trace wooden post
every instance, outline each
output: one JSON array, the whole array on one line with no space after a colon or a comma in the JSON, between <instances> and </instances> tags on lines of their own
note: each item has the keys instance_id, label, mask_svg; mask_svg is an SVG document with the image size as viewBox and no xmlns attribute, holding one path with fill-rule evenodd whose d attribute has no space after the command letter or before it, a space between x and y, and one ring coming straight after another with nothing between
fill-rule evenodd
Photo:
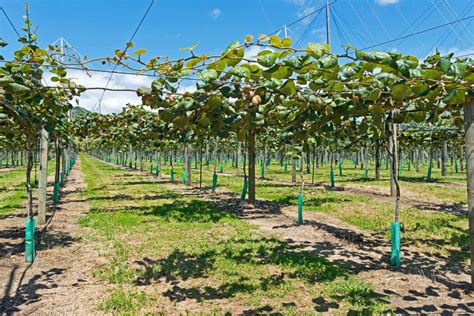
<instances>
[{"instance_id":1,"label":"wooden post","mask_svg":"<svg viewBox=\"0 0 474 316\"><path fill-rule=\"evenodd\" d=\"M467 187L468 207L469 229L470 256L471 274L471 287L474 287L474 100L472 100L464 105L464 113L465 135L466 160L467 164L466 168L467 170Z\"/></svg>"},{"instance_id":2,"label":"wooden post","mask_svg":"<svg viewBox=\"0 0 474 316\"><path fill-rule=\"evenodd\" d=\"M296 159L293 159L292 157L292 175L291 179L292 183L296 183Z\"/></svg>"},{"instance_id":3,"label":"wooden post","mask_svg":"<svg viewBox=\"0 0 474 316\"><path fill-rule=\"evenodd\" d=\"M46 211L47 189L47 180L48 158L48 135L47 131L43 129L41 132L40 147L40 155L39 178L38 201L38 224L43 225L46 221Z\"/></svg>"}]
</instances>

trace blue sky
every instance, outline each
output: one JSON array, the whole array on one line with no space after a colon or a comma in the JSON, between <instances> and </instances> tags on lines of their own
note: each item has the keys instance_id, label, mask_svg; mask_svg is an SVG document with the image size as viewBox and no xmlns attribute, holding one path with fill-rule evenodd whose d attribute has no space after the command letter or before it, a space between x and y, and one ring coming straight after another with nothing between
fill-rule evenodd
<instances>
[{"instance_id":1,"label":"blue sky","mask_svg":"<svg viewBox=\"0 0 474 316\"><path fill-rule=\"evenodd\" d=\"M185 56L177 49L199 42L197 53L219 53L234 39L242 40L247 34L269 33L324 5L325 0L156 0L134 41L135 48L142 47L147 49L147 57L155 55L166 55L172 57ZM149 4L150 0L36 0L30 2L31 20L37 26L41 45L45 45L63 36L82 54L91 58L99 56L111 55L116 48L123 48ZM468 16L474 15L474 2L470 0L338 0L332 7L331 21L332 49L336 52L342 52L342 45L347 43L362 48ZM474 53L474 18L463 22L404 40L380 46L378 50L396 50L423 57L437 48L444 52L451 51L461 54ZM322 12L291 26L288 33L296 44L304 34L301 46L309 41L316 42L325 41L325 14ZM17 28L21 27L24 1L0 0L0 4L5 10ZM16 46L16 35L0 11L0 36L12 44L3 54L7 59ZM119 87L147 84L147 80L115 75L111 84ZM108 111L116 111L127 101L135 101L133 96L111 96L107 95ZM90 93L91 97L81 99L81 104L90 109L97 95ZM97 75L86 83L98 85L103 82L104 76ZM84 80L81 74L75 74L79 79Z\"/></svg>"}]
</instances>

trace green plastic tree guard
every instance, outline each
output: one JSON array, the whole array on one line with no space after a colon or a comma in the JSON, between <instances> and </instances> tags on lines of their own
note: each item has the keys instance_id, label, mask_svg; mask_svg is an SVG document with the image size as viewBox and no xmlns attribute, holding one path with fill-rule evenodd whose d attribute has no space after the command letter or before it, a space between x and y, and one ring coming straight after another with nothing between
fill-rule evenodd
<instances>
[{"instance_id":1,"label":"green plastic tree guard","mask_svg":"<svg viewBox=\"0 0 474 316\"><path fill-rule=\"evenodd\" d=\"M365 179L368 179L369 178L368 173L369 173L368 169L365 169L364 175Z\"/></svg>"},{"instance_id":2,"label":"green plastic tree guard","mask_svg":"<svg viewBox=\"0 0 474 316\"><path fill-rule=\"evenodd\" d=\"M343 162L341 161L338 165L339 172L339 176L343 176L342 168Z\"/></svg>"},{"instance_id":3,"label":"green plastic tree guard","mask_svg":"<svg viewBox=\"0 0 474 316\"><path fill-rule=\"evenodd\" d=\"M432 180L432 166L431 161L428 166L427 176L426 180L427 182L431 182Z\"/></svg>"},{"instance_id":4,"label":"green plastic tree guard","mask_svg":"<svg viewBox=\"0 0 474 316\"><path fill-rule=\"evenodd\" d=\"M224 169L224 166L221 162L220 167L220 173L223 173Z\"/></svg>"},{"instance_id":5,"label":"green plastic tree guard","mask_svg":"<svg viewBox=\"0 0 474 316\"><path fill-rule=\"evenodd\" d=\"M398 268L401 264L400 245L400 223L398 222L392 222L391 225L391 263L392 267Z\"/></svg>"},{"instance_id":6,"label":"green plastic tree guard","mask_svg":"<svg viewBox=\"0 0 474 316\"><path fill-rule=\"evenodd\" d=\"M186 172L187 171L183 170L182 175L182 180L183 184L186 184Z\"/></svg>"},{"instance_id":7,"label":"green plastic tree guard","mask_svg":"<svg viewBox=\"0 0 474 316\"><path fill-rule=\"evenodd\" d=\"M454 163L455 174L456 173L460 172L459 171L458 169L457 158Z\"/></svg>"},{"instance_id":8,"label":"green plastic tree guard","mask_svg":"<svg viewBox=\"0 0 474 316\"><path fill-rule=\"evenodd\" d=\"M212 184L212 192L215 192L217 184L218 177L216 173L214 171L213 175Z\"/></svg>"},{"instance_id":9,"label":"green plastic tree guard","mask_svg":"<svg viewBox=\"0 0 474 316\"><path fill-rule=\"evenodd\" d=\"M247 191L248 181L246 176L244 179L244 182L241 194L241 200L242 202L245 201L246 193L247 195Z\"/></svg>"},{"instance_id":10,"label":"green plastic tree guard","mask_svg":"<svg viewBox=\"0 0 474 316\"><path fill-rule=\"evenodd\" d=\"M175 179L174 178L174 169L171 169L171 175L170 173L171 178L171 182L174 183Z\"/></svg>"},{"instance_id":11,"label":"green plastic tree guard","mask_svg":"<svg viewBox=\"0 0 474 316\"><path fill-rule=\"evenodd\" d=\"M262 164L261 167L261 178L265 178L265 165Z\"/></svg>"},{"instance_id":12,"label":"green plastic tree guard","mask_svg":"<svg viewBox=\"0 0 474 316\"><path fill-rule=\"evenodd\" d=\"M155 174L156 177L159 177L160 173L160 169L159 169L158 165L156 165Z\"/></svg>"},{"instance_id":13,"label":"green plastic tree guard","mask_svg":"<svg viewBox=\"0 0 474 316\"><path fill-rule=\"evenodd\" d=\"M153 164L150 164L150 173L153 174Z\"/></svg>"},{"instance_id":14,"label":"green plastic tree guard","mask_svg":"<svg viewBox=\"0 0 474 316\"><path fill-rule=\"evenodd\" d=\"M399 167L399 175L402 175L403 169L403 160L401 160Z\"/></svg>"},{"instance_id":15,"label":"green plastic tree guard","mask_svg":"<svg viewBox=\"0 0 474 316\"><path fill-rule=\"evenodd\" d=\"M299 225L303 224L303 205L304 197L303 193L300 192L298 196L298 223Z\"/></svg>"},{"instance_id":16,"label":"green plastic tree guard","mask_svg":"<svg viewBox=\"0 0 474 316\"><path fill-rule=\"evenodd\" d=\"M35 219L30 218L26 220L25 241L25 261L28 262L34 262L35 258L35 246L34 235L36 223Z\"/></svg>"},{"instance_id":17,"label":"green plastic tree guard","mask_svg":"<svg viewBox=\"0 0 474 316\"><path fill-rule=\"evenodd\" d=\"M53 194L53 204L56 205L58 204L59 200L59 183L57 182L54 183Z\"/></svg>"},{"instance_id":18,"label":"green plastic tree guard","mask_svg":"<svg viewBox=\"0 0 474 316\"><path fill-rule=\"evenodd\" d=\"M334 171L332 167L331 166L330 173L330 185L331 189L334 189Z\"/></svg>"},{"instance_id":19,"label":"green plastic tree guard","mask_svg":"<svg viewBox=\"0 0 474 316\"><path fill-rule=\"evenodd\" d=\"M284 171L287 172L288 170L288 164L285 160L284 167Z\"/></svg>"}]
</instances>

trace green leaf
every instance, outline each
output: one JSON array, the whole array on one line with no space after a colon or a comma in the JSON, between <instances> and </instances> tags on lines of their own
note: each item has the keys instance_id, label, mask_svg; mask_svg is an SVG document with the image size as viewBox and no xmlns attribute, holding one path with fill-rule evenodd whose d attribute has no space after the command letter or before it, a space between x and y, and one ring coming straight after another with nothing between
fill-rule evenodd
<instances>
[{"instance_id":1,"label":"green leaf","mask_svg":"<svg viewBox=\"0 0 474 316\"><path fill-rule=\"evenodd\" d=\"M378 63L383 64L390 64L392 61L392 56L388 53L374 51L376 52L364 52L360 50L356 50L356 58L359 59L370 62Z\"/></svg>"},{"instance_id":2,"label":"green leaf","mask_svg":"<svg viewBox=\"0 0 474 316\"><path fill-rule=\"evenodd\" d=\"M398 99L399 100L403 99L408 95L410 94L410 89L404 84L396 84L392 87L391 92L391 94L394 99Z\"/></svg>"},{"instance_id":3,"label":"green leaf","mask_svg":"<svg viewBox=\"0 0 474 316\"><path fill-rule=\"evenodd\" d=\"M283 95L288 96L296 92L296 86L293 80L291 79L290 79L286 81L279 90Z\"/></svg>"},{"instance_id":4,"label":"green leaf","mask_svg":"<svg viewBox=\"0 0 474 316\"><path fill-rule=\"evenodd\" d=\"M310 56L311 56L318 59L322 57L325 54L329 53L330 46L329 45L314 43L309 43L307 48L306 49L306 50Z\"/></svg>"},{"instance_id":5,"label":"green leaf","mask_svg":"<svg viewBox=\"0 0 474 316\"><path fill-rule=\"evenodd\" d=\"M321 68L327 69L335 67L338 63L338 59L336 55L330 54L332 55L328 55L320 59L319 62Z\"/></svg>"},{"instance_id":6,"label":"green leaf","mask_svg":"<svg viewBox=\"0 0 474 316\"><path fill-rule=\"evenodd\" d=\"M200 72L198 72L196 76L200 79L206 82L212 81L217 79L218 78L218 74L216 70L214 69L205 69Z\"/></svg>"},{"instance_id":7,"label":"green leaf","mask_svg":"<svg viewBox=\"0 0 474 316\"><path fill-rule=\"evenodd\" d=\"M282 47L282 43L279 37L275 35L270 37L270 44L278 48L281 48Z\"/></svg>"},{"instance_id":8,"label":"green leaf","mask_svg":"<svg viewBox=\"0 0 474 316\"><path fill-rule=\"evenodd\" d=\"M464 104L465 102L465 90L460 88L461 87L455 87L443 100L443 101L450 105L457 104Z\"/></svg>"},{"instance_id":9,"label":"green leaf","mask_svg":"<svg viewBox=\"0 0 474 316\"><path fill-rule=\"evenodd\" d=\"M284 61L285 65L297 70L302 68L309 57L309 55L300 55L298 56L293 56L285 59Z\"/></svg>"},{"instance_id":10,"label":"green leaf","mask_svg":"<svg viewBox=\"0 0 474 316\"><path fill-rule=\"evenodd\" d=\"M366 100L375 101L379 99L382 91L379 89L375 89L371 91L370 91L365 97Z\"/></svg>"},{"instance_id":11,"label":"green leaf","mask_svg":"<svg viewBox=\"0 0 474 316\"><path fill-rule=\"evenodd\" d=\"M234 66L229 72L230 74L243 78L249 78L251 77L251 73L249 68L240 66Z\"/></svg>"},{"instance_id":12,"label":"green leaf","mask_svg":"<svg viewBox=\"0 0 474 316\"><path fill-rule=\"evenodd\" d=\"M293 41L289 38L284 38L281 43L281 45L283 48L287 48L291 46L292 42Z\"/></svg>"},{"instance_id":13,"label":"green leaf","mask_svg":"<svg viewBox=\"0 0 474 316\"><path fill-rule=\"evenodd\" d=\"M256 57L259 64L265 67L272 67L274 64L277 58L277 55L272 51L268 50L264 50L264 51L259 52Z\"/></svg>"},{"instance_id":14,"label":"green leaf","mask_svg":"<svg viewBox=\"0 0 474 316\"><path fill-rule=\"evenodd\" d=\"M146 49L141 48L141 49L136 50L133 54L138 55L142 55L146 53Z\"/></svg>"},{"instance_id":15,"label":"green leaf","mask_svg":"<svg viewBox=\"0 0 474 316\"><path fill-rule=\"evenodd\" d=\"M23 94L28 92L31 90L28 87L17 83L9 83L9 86L13 93L18 94Z\"/></svg>"},{"instance_id":16,"label":"green leaf","mask_svg":"<svg viewBox=\"0 0 474 316\"><path fill-rule=\"evenodd\" d=\"M179 48L180 51L193 51L199 44L199 42L197 42L191 46L182 48Z\"/></svg>"},{"instance_id":17,"label":"green leaf","mask_svg":"<svg viewBox=\"0 0 474 316\"><path fill-rule=\"evenodd\" d=\"M189 118L186 116L179 116L175 118L173 122L174 127L179 128L179 129L183 128L188 125L189 125Z\"/></svg>"}]
</instances>

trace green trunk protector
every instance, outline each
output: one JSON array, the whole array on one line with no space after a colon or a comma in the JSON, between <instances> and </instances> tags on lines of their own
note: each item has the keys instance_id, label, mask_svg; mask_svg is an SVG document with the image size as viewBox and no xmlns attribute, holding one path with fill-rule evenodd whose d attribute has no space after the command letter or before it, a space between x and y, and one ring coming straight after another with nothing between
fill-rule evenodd
<instances>
[{"instance_id":1,"label":"green trunk protector","mask_svg":"<svg viewBox=\"0 0 474 316\"><path fill-rule=\"evenodd\" d=\"M261 178L265 178L265 167L262 163L261 168Z\"/></svg>"},{"instance_id":2,"label":"green trunk protector","mask_svg":"<svg viewBox=\"0 0 474 316\"><path fill-rule=\"evenodd\" d=\"M216 173L214 171L213 175L212 184L212 192L215 192L217 184L218 177Z\"/></svg>"},{"instance_id":3,"label":"green trunk protector","mask_svg":"<svg viewBox=\"0 0 474 316\"><path fill-rule=\"evenodd\" d=\"M183 170L182 175L182 180L183 184L186 184L186 172L187 171Z\"/></svg>"},{"instance_id":4,"label":"green trunk protector","mask_svg":"<svg viewBox=\"0 0 474 316\"><path fill-rule=\"evenodd\" d=\"M427 182L431 182L432 180L432 167L431 163L429 163L427 175Z\"/></svg>"},{"instance_id":5,"label":"green trunk protector","mask_svg":"<svg viewBox=\"0 0 474 316\"><path fill-rule=\"evenodd\" d=\"M221 162L220 167L220 173L223 173L224 171L224 166Z\"/></svg>"},{"instance_id":6,"label":"green trunk protector","mask_svg":"<svg viewBox=\"0 0 474 316\"><path fill-rule=\"evenodd\" d=\"M174 177L174 169L171 169L171 181L173 184L175 180Z\"/></svg>"},{"instance_id":7,"label":"green trunk protector","mask_svg":"<svg viewBox=\"0 0 474 316\"><path fill-rule=\"evenodd\" d=\"M57 182L54 183L53 196L53 204L56 205L58 204L59 200L59 183Z\"/></svg>"},{"instance_id":8,"label":"green trunk protector","mask_svg":"<svg viewBox=\"0 0 474 316\"><path fill-rule=\"evenodd\" d=\"M241 198L240 198L242 202L246 200L245 199L247 193L248 181L247 177L245 177L244 180L244 182L241 194Z\"/></svg>"},{"instance_id":9,"label":"green trunk protector","mask_svg":"<svg viewBox=\"0 0 474 316\"><path fill-rule=\"evenodd\" d=\"M303 205L304 197L303 193L299 193L298 198L298 223L299 225L303 224Z\"/></svg>"},{"instance_id":10,"label":"green trunk protector","mask_svg":"<svg viewBox=\"0 0 474 316\"><path fill-rule=\"evenodd\" d=\"M331 189L334 189L334 183L335 185L334 181L335 183L334 178L334 171L332 167L331 166L330 173L330 185Z\"/></svg>"},{"instance_id":11,"label":"green trunk protector","mask_svg":"<svg viewBox=\"0 0 474 316\"><path fill-rule=\"evenodd\" d=\"M391 225L391 263L392 267L398 268L401 264L400 245L400 223L398 222L392 222Z\"/></svg>"},{"instance_id":12,"label":"green trunk protector","mask_svg":"<svg viewBox=\"0 0 474 316\"><path fill-rule=\"evenodd\" d=\"M35 232L36 220L31 218L27 219L26 223L25 238L25 261L28 262L34 262L35 258L35 247L34 234Z\"/></svg>"}]
</instances>

